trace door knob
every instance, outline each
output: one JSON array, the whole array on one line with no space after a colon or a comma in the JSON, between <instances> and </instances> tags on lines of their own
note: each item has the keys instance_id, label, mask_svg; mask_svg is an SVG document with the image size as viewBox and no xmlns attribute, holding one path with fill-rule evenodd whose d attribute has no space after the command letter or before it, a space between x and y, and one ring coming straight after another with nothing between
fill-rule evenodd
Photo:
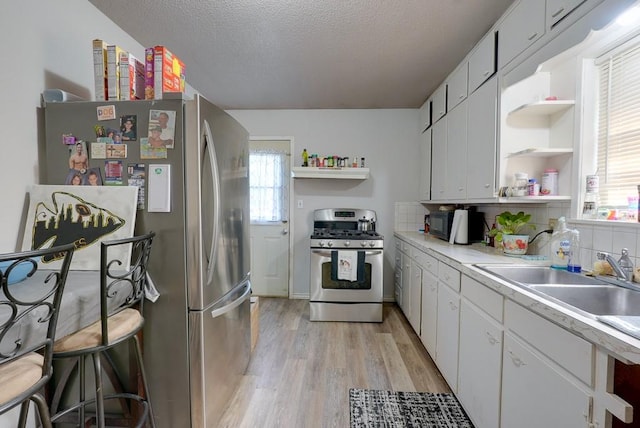
<instances>
[{"instance_id":1,"label":"door knob","mask_svg":"<svg viewBox=\"0 0 640 428\"><path fill-rule=\"evenodd\" d=\"M288 228L287 230L286 228L282 230L282 234L284 235L288 234Z\"/></svg>"}]
</instances>

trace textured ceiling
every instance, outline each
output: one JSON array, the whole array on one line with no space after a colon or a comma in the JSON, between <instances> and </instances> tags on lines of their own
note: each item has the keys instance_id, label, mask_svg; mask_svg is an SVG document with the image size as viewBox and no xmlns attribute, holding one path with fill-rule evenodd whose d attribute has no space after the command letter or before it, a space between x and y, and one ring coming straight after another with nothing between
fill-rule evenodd
<instances>
[{"instance_id":1,"label":"textured ceiling","mask_svg":"<svg viewBox=\"0 0 640 428\"><path fill-rule=\"evenodd\" d=\"M213 102L226 109L418 108L510 5L512 0L135 0L88 0L143 46L164 45L186 63L187 82Z\"/></svg>"}]
</instances>

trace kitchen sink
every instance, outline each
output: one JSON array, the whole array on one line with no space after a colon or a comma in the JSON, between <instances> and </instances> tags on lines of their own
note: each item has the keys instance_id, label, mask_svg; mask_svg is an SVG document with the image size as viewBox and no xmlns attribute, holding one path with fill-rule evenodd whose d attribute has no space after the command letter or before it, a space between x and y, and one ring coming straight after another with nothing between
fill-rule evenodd
<instances>
[{"instance_id":1,"label":"kitchen sink","mask_svg":"<svg viewBox=\"0 0 640 428\"><path fill-rule=\"evenodd\" d=\"M569 272L565 270L552 269L545 266L519 265L485 265L477 264L475 266L491 274L499 277L513 283L517 283L522 285L543 284L550 285L550 284L573 285L607 285L607 283L592 277L587 277L583 275Z\"/></svg>"},{"instance_id":2,"label":"kitchen sink","mask_svg":"<svg viewBox=\"0 0 640 428\"><path fill-rule=\"evenodd\" d=\"M541 296L575 310L576 309L594 318L601 315L634 316L640 316L640 292L627 288L622 287L600 279L542 266L520 265L483 265L477 264L475 266L493 275L532 291Z\"/></svg>"},{"instance_id":3,"label":"kitchen sink","mask_svg":"<svg viewBox=\"0 0 640 428\"><path fill-rule=\"evenodd\" d=\"M593 315L603 315L636 316L640 315L640 292L612 285L530 285L529 288Z\"/></svg>"}]
</instances>

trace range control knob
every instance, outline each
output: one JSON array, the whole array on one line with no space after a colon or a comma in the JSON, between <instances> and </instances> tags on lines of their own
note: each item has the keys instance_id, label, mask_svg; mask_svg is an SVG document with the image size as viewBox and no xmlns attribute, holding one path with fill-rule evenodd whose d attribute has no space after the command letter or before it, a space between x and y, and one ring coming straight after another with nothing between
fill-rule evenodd
<instances>
[{"instance_id":1,"label":"range control knob","mask_svg":"<svg viewBox=\"0 0 640 428\"><path fill-rule=\"evenodd\" d=\"M333 246L333 242L331 241L330 240L327 244L328 247L332 247Z\"/></svg>"},{"instance_id":2,"label":"range control knob","mask_svg":"<svg viewBox=\"0 0 640 428\"><path fill-rule=\"evenodd\" d=\"M369 245L372 249L375 245L375 242L374 241L370 241L369 244Z\"/></svg>"},{"instance_id":3,"label":"range control knob","mask_svg":"<svg viewBox=\"0 0 640 428\"><path fill-rule=\"evenodd\" d=\"M367 245L367 241L364 241L364 240L360 242L360 244L362 247L366 247Z\"/></svg>"},{"instance_id":4,"label":"range control knob","mask_svg":"<svg viewBox=\"0 0 640 428\"><path fill-rule=\"evenodd\" d=\"M349 247L351 243L351 242L347 240L348 241L344 241L344 245L345 247Z\"/></svg>"},{"instance_id":5,"label":"range control knob","mask_svg":"<svg viewBox=\"0 0 640 428\"><path fill-rule=\"evenodd\" d=\"M319 241L318 245L321 247L324 247L325 246L325 242L323 241Z\"/></svg>"}]
</instances>

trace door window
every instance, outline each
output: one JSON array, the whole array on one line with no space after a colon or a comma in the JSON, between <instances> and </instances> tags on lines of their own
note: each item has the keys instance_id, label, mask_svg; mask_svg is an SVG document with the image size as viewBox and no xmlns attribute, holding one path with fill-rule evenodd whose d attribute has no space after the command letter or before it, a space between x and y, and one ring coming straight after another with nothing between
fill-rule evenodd
<instances>
[{"instance_id":1,"label":"door window","mask_svg":"<svg viewBox=\"0 0 640 428\"><path fill-rule=\"evenodd\" d=\"M252 223L288 221L289 189L289 141L251 141L249 161L250 165L250 218Z\"/></svg>"}]
</instances>

